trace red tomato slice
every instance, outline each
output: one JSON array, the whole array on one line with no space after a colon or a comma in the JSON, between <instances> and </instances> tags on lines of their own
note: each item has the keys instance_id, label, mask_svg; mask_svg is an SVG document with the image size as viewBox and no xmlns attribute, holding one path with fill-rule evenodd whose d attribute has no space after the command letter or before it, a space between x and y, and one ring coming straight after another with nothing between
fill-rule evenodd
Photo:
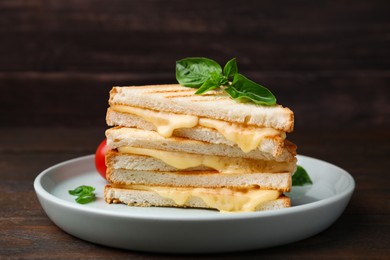
<instances>
[{"instance_id":1,"label":"red tomato slice","mask_svg":"<svg viewBox=\"0 0 390 260\"><path fill-rule=\"evenodd\" d=\"M99 145L96 151L95 156L95 167L96 169L103 178L106 179L106 170L107 168L105 162L105 155L109 148L106 143L107 140L105 138Z\"/></svg>"}]
</instances>

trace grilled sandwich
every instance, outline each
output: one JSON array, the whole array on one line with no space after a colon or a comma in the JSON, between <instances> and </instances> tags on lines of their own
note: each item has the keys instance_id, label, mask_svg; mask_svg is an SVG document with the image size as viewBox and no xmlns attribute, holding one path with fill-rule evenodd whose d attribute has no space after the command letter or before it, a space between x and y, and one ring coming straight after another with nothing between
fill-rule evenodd
<instances>
[{"instance_id":1,"label":"grilled sandwich","mask_svg":"<svg viewBox=\"0 0 390 260\"><path fill-rule=\"evenodd\" d=\"M248 103L237 103L220 91L211 91L204 95L193 95L195 90L177 85L153 85L138 87L115 87L111 90L106 118L107 124L112 127L106 131L107 143L111 150L106 156L107 178L110 183L105 189L105 200L109 203L122 203L139 206L163 206L208 208L231 212L265 210L289 207L290 199L282 194L291 189L291 176L296 167L296 145L286 140L286 133L293 131L294 119L292 111L279 105L271 106L260 106Z\"/></svg>"}]
</instances>

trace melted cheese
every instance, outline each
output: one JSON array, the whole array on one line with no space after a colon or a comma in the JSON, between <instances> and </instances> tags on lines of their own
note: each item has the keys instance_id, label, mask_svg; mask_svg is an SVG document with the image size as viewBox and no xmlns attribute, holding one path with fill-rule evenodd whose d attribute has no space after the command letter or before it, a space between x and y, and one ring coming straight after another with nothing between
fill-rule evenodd
<instances>
[{"instance_id":1,"label":"melted cheese","mask_svg":"<svg viewBox=\"0 0 390 260\"><path fill-rule=\"evenodd\" d=\"M220 133L228 140L232 141L240 147L243 152L247 153L257 148L266 136L281 136L285 139L285 133L279 131L272 128L259 128L251 126L245 126L224 121L211 119L207 118L199 118L199 125L210 128L214 128Z\"/></svg>"},{"instance_id":2,"label":"melted cheese","mask_svg":"<svg viewBox=\"0 0 390 260\"><path fill-rule=\"evenodd\" d=\"M227 139L235 143L246 153L256 149L266 136L279 136L285 139L285 133L271 128L260 128L252 126L248 126L224 121L206 118L198 118L198 116L177 114L164 112L155 111L147 109L121 105L112 105L111 107L114 111L133 114L153 124L156 128L158 133L164 137L170 137L175 129L184 128L191 128L198 125L209 128L213 128L223 135Z\"/></svg>"},{"instance_id":3,"label":"melted cheese","mask_svg":"<svg viewBox=\"0 0 390 260\"><path fill-rule=\"evenodd\" d=\"M143 148L125 146L117 148L120 153L126 153L150 156L151 157L158 159L164 162L169 165L178 169L184 169L203 165L224 173L230 173L251 172L255 171L257 167L252 167L252 165L245 164L246 159L236 158L232 158L220 156L197 154L178 152L167 151Z\"/></svg>"},{"instance_id":4,"label":"melted cheese","mask_svg":"<svg viewBox=\"0 0 390 260\"><path fill-rule=\"evenodd\" d=\"M168 113L139 108L121 105L114 105L110 107L115 111L133 114L140 117L145 120L151 123L156 127L157 131L160 135L164 137L168 137L172 136L174 130L180 128L192 128L198 124L198 116L187 115Z\"/></svg>"},{"instance_id":5,"label":"melted cheese","mask_svg":"<svg viewBox=\"0 0 390 260\"><path fill-rule=\"evenodd\" d=\"M208 207L227 212L239 212L243 211L246 212L255 211L258 206L268 201L277 199L281 194L279 191L271 190L248 189L244 190L237 190L226 188L196 188L174 187L151 186L139 185L132 185L127 188L134 189L152 191L165 198L171 199L179 206L183 206L190 199L194 197L202 200Z\"/></svg>"}]
</instances>

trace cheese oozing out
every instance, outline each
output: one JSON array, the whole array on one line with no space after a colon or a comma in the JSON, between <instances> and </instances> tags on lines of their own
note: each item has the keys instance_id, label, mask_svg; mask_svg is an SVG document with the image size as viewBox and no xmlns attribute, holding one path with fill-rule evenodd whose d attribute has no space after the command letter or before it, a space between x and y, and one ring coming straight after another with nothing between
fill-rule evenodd
<instances>
[{"instance_id":1,"label":"cheese oozing out","mask_svg":"<svg viewBox=\"0 0 390 260\"><path fill-rule=\"evenodd\" d=\"M198 123L198 117L196 116L189 115L173 114L162 112L145 109L135 107L120 105L114 105L110 107L115 111L133 114L140 117L145 120L151 123L156 127L157 131L160 135L164 137L168 137L172 136L174 130L180 128L190 128L196 126Z\"/></svg>"},{"instance_id":2,"label":"cheese oozing out","mask_svg":"<svg viewBox=\"0 0 390 260\"><path fill-rule=\"evenodd\" d=\"M269 201L276 200L281 194L281 192L274 190L246 189L215 188L196 188L174 187L155 186L137 185L129 185L127 186L120 186L117 188L122 188L140 190L151 191L157 193L159 196L170 199L178 206L182 206L190 199L194 197L202 200L208 207L216 209L223 212L254 212L258 206Z\"/></svg>"},{"instance_id":3,"label":"cheese oozing out","mask_svg":"<svg viewBox=\"0 0 390 260\"><path fill-rule=\"evenodd\" d=\"M155 149L143 148L127 146L117 147L119 153L142 155L151 157L158 159L171 166L178 169L185 169L200 166L205 166L216 170L221 173L230 174L246 172L247 173L260 172L264 171L269 172L278 172L291 171L291 166L289 162L280 162L270 161L254 160L242 158L229 157L210 155L199 154L180 152L159 150Z\"/></svg>"},{"instance_id":4,"label":"cheese oozing out","mask_svg":"<svg viewBox=\"0 0 390 260\"><path fill-rule=\"evenodd\" d=\"M197 126L197 125L217 130L221 134L228 140L238 145L246 153L256 149L265 138L269 136L279 136L285 140L286 135L284 132L270 128L261 128L234 123L208 118L200 118L196 116L170 113L122 105L112 105L111 108L115 111L123 113L129 113L138 116L154 125L158 133L164 137L168 137L172 136L175 129L184 128L191 128Z\"/></svg>"},{"instance_id":5,"label":"cheese oozing out","mask_svg":"<svg viewBox=\"0 0 390 260\"><path fill-rule=\"evenodd\" d=\"M284 140L285 136L285 133L271 128L259 128L252 126L246 126L232 123L224 121L206 118L199 118L199 125L210 128L216 129L220 133L228 140L232 141L240 147L243 152L247 153L257 148L264 139L268 136L281 136Z\"/></svg>"}]
</instances>

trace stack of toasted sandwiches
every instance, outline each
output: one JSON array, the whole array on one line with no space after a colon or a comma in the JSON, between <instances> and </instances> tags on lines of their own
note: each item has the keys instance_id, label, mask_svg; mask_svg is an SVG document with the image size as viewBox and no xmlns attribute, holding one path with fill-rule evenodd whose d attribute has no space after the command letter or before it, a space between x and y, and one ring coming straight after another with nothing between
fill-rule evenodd
<instances>
[{"instance_id":1,"label":"stack of toasted sandwiches","mask_svg":"<svg viewBox=\"0 0 390 260\"><path fill-rule=\"evenodd\" d=\"M106 117L107 124L113 127L106 131L107 143L111 150L106 155L107 179L110 183L105 188L105 200L109 203L122 203L133 206L145 206L207 208L227 212L244 212L284 208L290 206L290 199L282 193L291 190L291 176L296 168L296 145L286 140L286 132L293 131L294 119L292 111L279 105L271 106L264 106L248 103L238 103L221 91L211 91L203 95L194 95L195 89L174 85L152 85L135 87L113 87L110 93L109 106Z\"/></svg>"}]
</instances>

